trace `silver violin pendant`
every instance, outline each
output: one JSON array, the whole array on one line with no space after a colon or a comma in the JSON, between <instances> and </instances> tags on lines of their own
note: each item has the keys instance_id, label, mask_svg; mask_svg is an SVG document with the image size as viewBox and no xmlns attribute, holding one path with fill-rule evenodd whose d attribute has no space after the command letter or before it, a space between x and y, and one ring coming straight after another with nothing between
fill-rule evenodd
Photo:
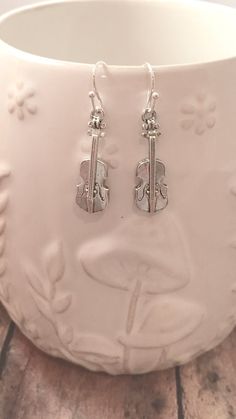
<instances>
[{"instance_id":1,"label":"silver violin pendant","mask_svg":"<svg viewBox=\"0 0 236 419\"><path fill-rule=\"evenodd\" d=\"M167 186L165 182L165 164L156 158L156 141L161 134L159 130L160 126L157 120L157 114L155 110L155 103L158 97L157 93L153 91L151 98L152 101L151 106L146 108L142 115L143 127L142 136L148 140L149 156L138 163L136 174L138 180L138 184L135 188L135 198L136 204L139 209L150 213L154 213L165 208L168 203Z\"/></svg>"},{"instance_id":2,"label":"silver violin pendant","mask_svg":"<svg viewBox=\"0 0 236 419\"><path fill-rule=\"evenodd\" d=\"M108 203L109 197L109 189L106 185L106 180L108 176L108 169L106 164L102 161L98 159L99 140L105 136L104 130L106 126L104 119L104 112L102 107L95 107L94 100L95 94L91 91L89 95L91 99L93 108L90 117L88 133L92 140L90 159L83 160L80 166L80 174L82 181L77 187L76 203L84 210L90 213L94 213L105 209Z\"/></svg>"}]
</instances>

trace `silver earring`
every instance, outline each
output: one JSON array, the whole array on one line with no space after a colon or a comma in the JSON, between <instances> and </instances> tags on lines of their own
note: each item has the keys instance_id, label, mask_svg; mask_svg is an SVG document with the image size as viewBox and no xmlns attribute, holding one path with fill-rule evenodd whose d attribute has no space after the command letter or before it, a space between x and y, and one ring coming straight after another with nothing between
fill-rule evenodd
<instances>
[{"instance_id":1,"label":"silver earring","mask_svg":"<svg viewBox=\"0 0 236 419\"><path fill-rule=\"evenodd\" d=\"M106 124L104 120L105 114L102 100L96 86L96 74L97 68L100 64L107 65L101 61L94 66L93 73L93 90L88 94L91 100L92 108L90 115L88 135L92 137L92 141L90 158L81 162L80 169L80 175L83 180L77 187L76 203L84 210L90 213L94 213L105 209L108 203L109 197L109 189L106 185L106 180L108 176L108 168L106 164L98 158L99 140L105 136L105 132ZM94 103L96 98L98 102L98 106Z\"/></svg>"},{"instance_id":2,"label":"silver earring","mask_svg":"<svg viewBox=\"0 0 236 419\"><path fill-rule=\"evenodd\" d=\"M157 100L159 95L155 90L155 75L150 64L146 63L145 65L148 69L151 79L151 88L148 94L146 106L142 114L142 136L148 140L149 153L149 157L142 160L138 163L136 174L138 180L138 184L135 188L135 200L136 204L139 209L150 213L154 213L165 208L168 204L167 187L165 180L165 165L160 160L156 158L156 142L161 133L156 110L155 109Z\"/></svg>"}]
</instances>

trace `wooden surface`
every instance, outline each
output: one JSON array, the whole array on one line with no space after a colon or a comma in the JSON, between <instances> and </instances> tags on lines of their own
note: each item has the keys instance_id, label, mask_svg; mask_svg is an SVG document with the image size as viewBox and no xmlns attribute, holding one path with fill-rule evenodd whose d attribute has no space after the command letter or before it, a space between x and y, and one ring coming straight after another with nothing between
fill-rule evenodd
<instances>
[{"instance_id":1,"label":"wooden surface","mask_svg":"<svg viewBox=\"0 0 236 419\"><path fill-rule=\"evenodd\" d=\"M0 419L155 419L231 419L236 418L236 329L225 342L215 349L183 367L139 376L126 376L112 377L105 374L92 373L61 360L51 358L38 350L24 337L10 320L4 309L0 305Z\"/></svg>"}]
</instances>

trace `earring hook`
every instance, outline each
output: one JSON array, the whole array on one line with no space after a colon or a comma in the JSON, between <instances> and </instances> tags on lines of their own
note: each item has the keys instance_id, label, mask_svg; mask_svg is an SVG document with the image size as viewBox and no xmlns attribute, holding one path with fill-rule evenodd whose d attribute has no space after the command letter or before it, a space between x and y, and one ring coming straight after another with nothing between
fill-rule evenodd
<instances>
[{"instance_id":1,"label":"earring hook","mask_svg":"<svg viewBox=\"0 0 236 419\"><path fill-rule=\"evenodd\" d=\"M143 65L147 68L150 75L150 86L151 86L147 96L147 99L146 108L150 108L152 112L154 110L156 101L159 97L159 95L155 90L155 74L152 67L150 63L147 62Z\"/></svg>"},{"instance_id":2,"label":"earring hook","mask_svg":"<svg viewBox=\"0 0 236 419\"><path fill-rule=\"evenodd\" d=\"M107 64L103 61L99 61L94 65L92 77L93 83L93 91L89 93L89 97L90 97L92 102L93 110L96 111L95 100L94 101L95 97L96 97L100 105L100 108L103 109L103 103L97 87L96 79L97 71L98 67L101 65L107 68Z\"/></svg>"}]
</instances>

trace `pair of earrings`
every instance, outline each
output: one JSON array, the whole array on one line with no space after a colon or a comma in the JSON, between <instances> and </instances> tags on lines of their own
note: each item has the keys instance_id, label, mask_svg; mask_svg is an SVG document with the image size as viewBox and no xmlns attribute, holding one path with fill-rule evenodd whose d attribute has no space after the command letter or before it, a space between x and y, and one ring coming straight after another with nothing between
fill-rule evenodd
<instances>
[{"instance_id":1,"label":"pair of earrings","mask_svg":"<svg viewBox=\"0 0 236 419\"><path fill-rule=\"evenodd\" d=\"M138 182L134 189L135 191L135 202L138 209L151 213L154 213L166 207L168 203L167 188L165 181L165 165L160 160L156 158L156 142L161 133L156 110L156 103L159 96L155 89L155 77L151 64L145 63L151 77L151 88L148 94L146 106L142 114L142 134L144 138L148 140L148 157L140 161L137 166L136 175ZM106 184L106 180L108 177L108 169L107 164L98 158L99 139L105 136L105 132L106 124L104 120L105 114L103 104L99 93L96 86L96 69L99 64L106 64L103 62L99 62L94 66L93 77L93 91L89 93L92 105L92 110L90 115L88 135L92 137L90 159L83 160L80 166L80 175L83 181L77 187L76 203L84 210L90 213L94 213L104 210L108 204L109 200L109 189ZM97 97L98 107L94 102Z\"/></svg>"}]
</instances>

